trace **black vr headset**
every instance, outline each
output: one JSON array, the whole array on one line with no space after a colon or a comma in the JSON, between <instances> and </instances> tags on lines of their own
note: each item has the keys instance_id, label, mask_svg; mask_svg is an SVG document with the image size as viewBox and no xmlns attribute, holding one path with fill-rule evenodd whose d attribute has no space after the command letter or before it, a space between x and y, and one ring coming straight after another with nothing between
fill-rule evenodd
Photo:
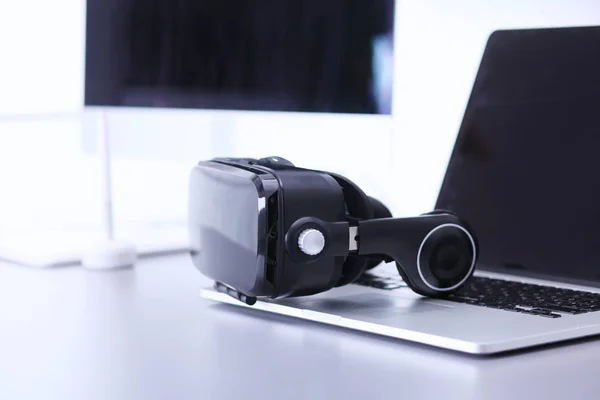
<instances>
[{"instance_id":1,"label":"black vr headset","mask_svg":"<svg viewBox=\"0 0 600 400\"><path fill-rule=\"evenodd\" d=\"M218 158L198 163L191 172L189 191L189 235L193 264L205 275L215 281L215 288L251 306L259 298L272 299L312 295L355 282L366 271L383 262L395 262L402 279L416 293L430 297L443 297L459 289L473 273L478 254L478 245L474 234L466 222L449 211L436 211L409 218L393 218L389 210L379 201L366 195L358 186L346 178L335 173L299 168L279 156L259 159Z\"/></svg>"}]
</instances>

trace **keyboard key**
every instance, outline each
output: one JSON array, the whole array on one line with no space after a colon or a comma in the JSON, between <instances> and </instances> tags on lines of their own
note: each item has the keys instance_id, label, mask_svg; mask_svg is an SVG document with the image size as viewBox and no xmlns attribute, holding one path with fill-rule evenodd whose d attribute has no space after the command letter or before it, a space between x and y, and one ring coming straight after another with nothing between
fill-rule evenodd
<instances>
[{"instance_id":1,"label":"keyboard key","mask_svg":"<svg viewBox=\"0 0 600 400\"><path fill-rule=\"evenodd\" d=\"M583 312L584 310L572 306L568 306L557 304L546 304L544 308L552 310L559 312L568 313L574 314Z\"/></svg>"},{"instance_id":2,"label":"keyboard key","mask_svg":"<svg viewBox=\"0 0 600 400\"><path fill-rule=\"evenodd\" d=\"M520 313L527 314L550 318L559 318L562 316L559 314L553 313L537 309L534 309L530 310L519 310Z\"/></svg>"}]
</instances>

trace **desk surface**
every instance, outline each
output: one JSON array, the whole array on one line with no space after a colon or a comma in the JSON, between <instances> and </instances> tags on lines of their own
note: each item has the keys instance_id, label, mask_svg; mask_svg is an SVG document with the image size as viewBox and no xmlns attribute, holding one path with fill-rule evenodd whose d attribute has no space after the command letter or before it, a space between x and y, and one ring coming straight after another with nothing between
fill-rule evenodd
<instances>
[{"instance_id":1,"label":"desk surface","mask_svg":"<svg viewBox=\"0 0 600 400\"><path fill-rule=\"evenodd\" d=\"M207 282L193 267L185 255L144 261L131 270L104 272L90 272L75 267L56 270L36 270L0 263L0 399L116 400L185 399L348 399L352 398L391 399L441 398L445 399L596 399L600 390L600 339L495 358L479 358L326 326L213 303L200 298L199 291Z\"/></svg>"}]
</instances>

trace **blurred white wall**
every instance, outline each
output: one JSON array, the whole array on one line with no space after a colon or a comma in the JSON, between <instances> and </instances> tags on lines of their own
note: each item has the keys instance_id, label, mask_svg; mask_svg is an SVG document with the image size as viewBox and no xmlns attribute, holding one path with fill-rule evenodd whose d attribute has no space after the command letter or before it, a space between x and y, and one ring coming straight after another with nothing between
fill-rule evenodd
<instances>
[{"instance_id":1,"label":"blurred white wall","mask_svg":"<svg viewBox=\"0 0 600 400\"><path fill-rule=\"evenodd\" d=\"M396 214L411 214L429 210L433 205L487 37L493 30L505 28L600 24L600 2L592 0L399 0L397 8L394 119L378 117L336 117L272 115L266 118L254 114L231 120L230 115L186 111L127 110L111 113L110 124L116 147L115 175L117 219L125 223L135 223L152 219L158 221L184 218L187 171L199 159L220 155L260 156L278 154L304 166L338 170L364 186L367 191L389 203ZM0 226L45 223L73 226L97 223L94 200L97 193L94 171L94 152L83 152L82 133L94 130L93 115L77 115L83 103L85 27L85 0L0 0L0 184L3 190L0 200ZM48 119L46 114L63 114Z\"/></svg>"},{"instance_id":2,"label":"blurred white wall","mask_svg":"<svg viewBox=\"0 0 600 400\"><path fill-rule=\"evenodd\" d=\"M0 116L8 114L36 114L77 111L83 102L85 34L85 0L55 0L51 1L37 0L0 0Z\"/></svg>"}]
</instances>

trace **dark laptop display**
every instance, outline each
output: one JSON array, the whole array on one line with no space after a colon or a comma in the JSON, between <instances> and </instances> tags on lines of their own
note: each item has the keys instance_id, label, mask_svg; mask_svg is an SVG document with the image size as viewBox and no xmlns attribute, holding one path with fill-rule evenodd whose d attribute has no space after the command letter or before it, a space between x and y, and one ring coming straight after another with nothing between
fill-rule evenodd
<instances>
[{"instance_id":1,"label":"dark laptop display","mask_svg":"<svg viewBox=\"0 0 600 400\"><path fill-rule=\"evenodd\" d=\"M600 281L600 27L569 28L499 31L492 34L486 48L442 186L436 207L455 211L466 218L477 232L480 243L480 269L508 269L513 273L552 275L577 280Z\"/></svg>"}]
</instances>

